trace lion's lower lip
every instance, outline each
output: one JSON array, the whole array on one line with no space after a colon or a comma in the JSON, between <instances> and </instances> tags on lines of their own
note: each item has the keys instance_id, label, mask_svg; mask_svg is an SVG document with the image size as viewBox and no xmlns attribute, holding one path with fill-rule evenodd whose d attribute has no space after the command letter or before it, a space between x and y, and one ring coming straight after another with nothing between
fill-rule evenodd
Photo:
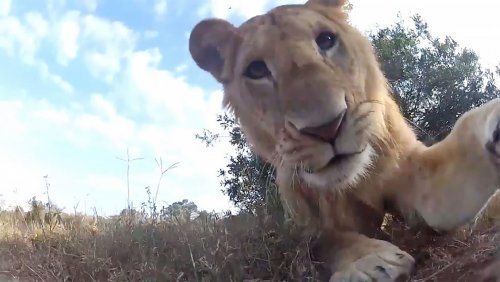
<instances>
[{"instance_id":1,"label":"lion's lower lip","mask_svg":"<svg viewBox=\"0 0 500 282\"><path fill-rule=\"evenodd\" d=\"M357 152L352 153L340 154L337 155L332 158L328 163L326 167L337 165L341 162L346 160L354 156L362 153L365 151L366 147L363 148L363 149Z\"/></svg>"},{"instance_id":2,"label":"lion's lower lip","mask_svg":"<svg viewBox=\"0 0 500 282\"><path fill-rule=\"evenodd\" d=\"M337 166L342 162L354 156L357 153L354 153L350 154L341 154L337 155L330 160L324 167L318 170L314 171L310 170L306 170L305 172L311 174L313 174L329 168L332 167Z\"/></svg>"},{"instance_id":3,"label":"lion's lower lip","mask_svg":"<svg viewBox=\"0 0 500 282\"><path fill-rule=\"evenodd\" d=\"M364 152L366 148L366 147L361 150L357 152L352 153L338 154L332 158L330 160L324 167L320 169L315 171L309 170L305 170L306 173L313 174L316 172L318 172L328 168L340 165L340 163L341 163L351 158Z\"/></svg>"},{"instance_id":4,"label":"lion's lower lip","mask_svg":"<svg viewBox=\"0 0 500 282\"><path fill-rule=\"evenodd\" d=\"M335 165L344 160L349 158L350 157L354 155L355 154L339 154L341 155L337 155L330 160L327 165L328 166Z\"/></svg>"}]
</instances>

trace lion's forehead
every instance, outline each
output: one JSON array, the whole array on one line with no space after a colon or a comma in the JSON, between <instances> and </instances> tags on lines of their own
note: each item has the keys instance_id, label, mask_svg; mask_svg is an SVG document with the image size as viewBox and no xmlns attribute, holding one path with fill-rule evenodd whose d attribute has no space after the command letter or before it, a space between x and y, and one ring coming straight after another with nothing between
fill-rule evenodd
<instances>
[{"instance_id":1,"label":"lion's forehead","mask_svg":"<svg viewBox=\"0 0 500 282\"><path fill-rule=\"evenodd\" d=\"M279 34L278 38L283 39L291 37L295 37L300 38L301 36L308 35L312 32L320 28L319 25L324 24L325 26L326 18L316 11L302 6L283 6L274 9L265 14L253 17L241 25L238 29L241 36L245 39L254 39L254 37L274 37Z\"/></svg>"},{"instance_id":2,"label":"lion's forehead","mask_svg":"<svg viewBox=\"0 0 500 282\"><path fill-rule=\"evenodd\" d=\"M276 19L290 16L298 16L311 11L310 10L301 5L283 5L285 6L280 6L273 9L264 14L258 15L253 17L249 19L240 26L240 29L251 29L257 26L264 24L268 24L273 25L277 24Z\"/></svg>"},{"instance_id":3,"label":"lion's forehead","mask_svg":"<svg viewBox=\"0 0 500 282\"><path fill-rule=\"evenodd\" d=\"M281 60L287 61L292 57L297 57L305 56L304 49L312 49L313 45L308 43L313 41L317 33L324 29L336 25L316 11L302 6L287 5L279 7L272 10L265 14L254 17L245 22L238 28L242 41L238 49L238 55L240 63L247 64L249 60L260 59L267 59L275 61L278 65Z\"/></svg>"}]
</instances>

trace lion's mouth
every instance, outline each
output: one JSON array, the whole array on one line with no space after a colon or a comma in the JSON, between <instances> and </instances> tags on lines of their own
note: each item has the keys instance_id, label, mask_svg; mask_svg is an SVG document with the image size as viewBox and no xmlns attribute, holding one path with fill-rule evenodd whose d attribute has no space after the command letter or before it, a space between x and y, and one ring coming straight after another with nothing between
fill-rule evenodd
<instances>
[{"instance_id":1,"label":"lion's mouth","mask_svg":"<svg viewBox=\"0 0 500 282\"><path fill-rule=\"evenodd\" d=\"M327 164L327 165L320 169L315 171L305 171L308 173L313 173L317 172L340 165L345 162L348 161L354 157L361 154L366 150L367 146L366 146L361 149L361 150L351 153L343 153L335 155Z\"/></svg>"},{"instance_id":2,"label":"lion's mouth","mask_svg":"<svg viewBox=\"0 0 500 282\"><path fill-rule=\"evenodd\" d=\"M328 163L325 167L327 167L337 165L342 162L350 158L359 153L352 153L348 154L340 154L333 157Z\"/></svg>"}]
</instances>

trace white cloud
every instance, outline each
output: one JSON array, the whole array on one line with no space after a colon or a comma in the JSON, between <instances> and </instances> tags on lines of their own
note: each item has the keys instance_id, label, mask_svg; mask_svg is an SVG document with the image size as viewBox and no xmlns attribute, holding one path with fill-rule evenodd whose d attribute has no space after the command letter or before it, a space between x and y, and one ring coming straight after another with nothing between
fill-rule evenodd
<instances>
[{"instance_id":1,"label":"white cloud","mask_svg":"<svg viewBox=\"0 0 500 282\"><path fill-rule=\"evenodd\" d=\"M95 78L102 79L108 83L112 83L121 68L123 59L133 50L136 42L137 34L120 22L106 20L92 15L88 15L83 18L83 29L82 36L85 41L87 51L85 52L84 59L90 72Z\"/></svg>"},{"instance_id":2,"label":"white cloud","mask_svg":"<svg viewBox=\"0 0 500 282\"><path fill-rule=\"evenodd\" d=\"M182 65L178 65L175 69L176 74L177 73L181 73L185 71L187 69L188 65L186 64L180 64Z\"/></svg>"},{"instance_id":3,"label":"white cloud","mask_svg":"<svg viewBox=\"0 0 500 282\"><path fill-rule=\"evenodd\" d=\"M37 110L32 113L34 114L32 114L34 118L40 121L44 121L61 126L69 124L70 119L68 114L66 111L62 110L58 110L40 109L42 110Z\"/></svg>"},{"instance_id":4,"label":"white cloud","mask_svg":"<svg viewBox=\"0 0 500 282\"><path fill-rule=\"evenodd\" d=\"M44 61L37 57L42 42L48 37L51 30L50 24L46 21L40 13L36 12L29 12L24 15L24 21L22 22L17 18L12 16L8 17L0 18L0 49L4 50L8 56L17 58L24 64L37 68L43 78L56 85L66 92L72 92L74 87L60 76L50 72L48 65Z\"/></svg>"},{"instance_id":5,"label":"white cloud","mask_svg":"<svg viewBox=\"0 0 500 282\"><path fill-rule=\"evenodd\" d=\"M162 55L158 48L133 52L128 58L128 63L123 75L123 80L119 87L112 92L116 93L114 99L121 99L126 105L128 110L138 114L145 115L154 120L164 123L176 124L176 126L191 127L196 127L200 130L208 122L204 115L209 112L212 116L207 120L215 120L215 113L221 111L221 96L217 96L217 104L211 104L207 107L207 98L209 95L203 89L188 84L183 77L159 68L159 64L162 59Z\"/></svg>"},{"instance_id":6,"label":"white cloud","mask_svg":"<svg viewBox=\"0 0 500 282\"><path fill-rule=\"evenodd\" d=\"M81 161L89 161L88 155L82 154L74 150L70 150L71 154L66 154L59 153L66 148L75 148L74 144L67 137L69 132L78 140L87 138L91 150L97 150L104 144L109 151L121 149L115 146L120 144L119 139L126 135L122 127L127 126L128 121L107 108L107 102L96 96L93 100L93 106L88 113L72 112L67 108L57 108L45 100L31 100L24 102L13 100L0 101L0 119L10 121L0 125L0 132L10 132L0 140L0 169L3 173L0 193L6 198L9 205L24 205L31 196L44 197L43 175L49 174L52 178L54 193L53 198L58 205L71 205L71 194L81 198L81 194L98 189L108 189L107 193L114 193L123 187L107 186L110 182L106 180L123 177L104 173L91 167L79 165ZM109 157L110 168L116 159ZM71 166L64 165L67 161ZM71 190L66 189L71 186Z\"/></svg>"},{"instance_id":7,"label":"white cloud","mask_svg":"<svg viewBox=\"0 0 500 282\"><path fill-rule=\"evenodd\" d=\"M57 60L60 64L65 66L72 60L76 58L79 49L78 40L80 29L79 23L80 15L79 11L72 11L67 13L58 21L56 29L56 37L55 42L57 49Z\"/></svg>"},{"instance_id":8,"label":"white cloud","mask_svg":"<svg viewBox=\"0 0 500 282\"><path fill-rule=\"evenodd\" d=\"M48 66L45 62L37 60L35 63L42 77L43 78L51 82L66 93L72 93L74 90L72 85L67 81L60 76L51 72L50 71Z\"/></svg>"},{"instance_id":9,"label":"white cloud","mask_svg":"<svg viewBox=\"0 0 500 282\"><path fill-rule=\"evenodd\" d=\"M11 0L0 0L0 16L5 16L9 15L11 7Z\"/></svg>"},{"instance_id":10,"label":"white cloud","mask_svg":"<svg viewBox=\"0 0 500 282\"><path fill-rule=\"evenodd\" d=\"M66 8L66 1L68 0L47 0L46 3L47 4L46 7L48 13L52 16L56 16L62 13Z\"/></svg>"},{"instance_id":11,"label":"white cloud","mask_svg":"<svg viewBox=\"0 0 500 282\"><path fill-rule=\"evenodd\" d=\"M12 152L11 148L0 148L0 153L2 157L0 160L0 169L2 172L2 184L1 193L5 200L6 206L11 207L19 205L26 209L28 200L35 195L39 199L43 197L43 178L44 173L43 169L37 168L29 158L21 158L16 152Z\"/></svg>"},{"instance_id":12,"label":"white cloud","mask_svg":"<svg viewBox=\"0 0 500 282\"><path fill-rule=\"evenodd\" d=\"M49 25L48 23L39 12L28 12L25 16L26 21L27 25L27 28L32 31L36 38L42 39L47 36L47 35L49 31Z\"/></svg>"},{"instance_id":13,"label":"white cloud","mask_svg":"<svg viewBox=\"0 0 500 282\"><path fill-rule=\"evenodd\" d=\"M87 186L92 187L97 190L111 190L120 194L121 197L126 195L123 188L127 186L125 180L123 177L116 177L107 175L97 174L90 174L83 180L89 185Z\"/></svg>"},{"instance_id":14,"label":"white cloud","mask_svg":"<svg viewBox=\"0 0 500 282\"><path fill-rule=\"evenodd\" d=\"M80 0L81 4L86 8L88 12L95 12L95 9L96 11L98 5L97 0Z\"/></svg>"},{"instance_id":15,"label":"white cloud","mask_svg":"<svg viewBox=\"0 0 500 282\"><path fill-rule=\"evenodd\" d=\"M150 39L157 38L159 34L159 32L154 30L148 30L144 32L143 33L143 37L146 39Z\"/></svg>"},{"instance_id":16,"label":"white cloud","mask_svg":"<svg viewBox=\"0 0 500 282\"><path fill-rule=\"evenodd\" d=\"M165 0L156 0L154 6L154 11L157 16L161 16L165 15L165 14L167 10L167 1Z\"/></svg>"},{"instance_id":17,"label":"white cloud","mask_svg":"<svg viewBox=\"0 0 500 282\"><path fill-rule=\"evenodd\" d=\"M29 64L33 64L35 60L35 56L43 39L47 36L49 27L48 23L43 18L38 12L30 12L25 15L25 25L19 19L12 17L0 18L0 48L4 49L10 57L11 56L18 55L23 62Z\"/></svg>"},{"instance_id":18,"label":"white cloud","mask_svg":"<svg viewBox=\"0 0 500 282\"><path fill-rule=\"evenodd\" d=\"M91 105L95 112L83 114L75 118L75 127L83 132L90 132L97 133L112 146L121 150L126 149L128 144L132 141L136 128L135 122L127 118L116 113L114 106L110 102L105 100L102 96L96 95L91 98Z\"/></svg>"},{"instance_id":19,"label":"white cloud","mask_svg":"<svg viewBox=\"0 0 500 282\"><path fill-rule=\"evenodd\" d=\"M47 135L47 128L51 129L50 133L56 133L53 129L58 128L66 123L63 111L59 111L52 108L45 101L41 100L35 103L12 100L0 101L0 119L5 120L9 120L9 122L0 124L0 132L9 132L9 134L2 135L0 150L0 171L2 171L2 184L0 188L1 194L5 197L7 205L21 205L25 207L29 198L36 195L39 199L44 196L44 187L43 176L49 172L53 172L54 164L46 159L44 152L38 154L34 154L34 150L40 146L44 146L45 140L55 136Z\"/></svg>"},{"instance_id":20,"label":"white cloud","mask_svg":"<svg viewBox=\"0 0 500 282\"><path fill-rule=\"evenodd\" d=\"M227 19L231 16L234 15L242 17L246 19L256 15L264 13L266 9L271 2L271 0L255 0L251 1L231 0L212 0L205 2L198 11L198 15L202 17L213 16L218 18Z\"/></svg>"},{"instance_id":21,"label":"white cloud","mask_svg":"<svg viewBox=\"0 0 500 282\"><path fill-rule=\"evenodd\" d=\"M21 116L21 112L24 108L24 104L20 101L14 100L15 101L10 101L0 101L0 120L9 121L2 123L2 128L3 128L2 132L9 132L9 135L17 135L23 133L25 130L25 126L20 120Z\"/></svg>"},{"instance_id":22,"label":"white cloud","mask_svg":"<svg viewBox=\"0 0 500 282\"><path fill-rule=\"evenodd\" d=\"M120 70L121 66L121 54L117 51L113 51L109 49L103 52L90 51L86 53L84 58L86 63L87 67L94 78L101 79L108 83L112 83L115 77Z\"/></svg>"}]
</instances>

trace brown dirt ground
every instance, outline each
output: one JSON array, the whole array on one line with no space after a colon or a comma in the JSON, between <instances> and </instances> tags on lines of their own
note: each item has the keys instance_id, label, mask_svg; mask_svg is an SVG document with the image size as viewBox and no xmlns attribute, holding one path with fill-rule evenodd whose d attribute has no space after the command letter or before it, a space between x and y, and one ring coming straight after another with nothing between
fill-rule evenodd
<instances>
[{"instance_id":1,"label":"brown dirt ground","mask_svg":"<svg viewBox=\"0 0 500 282\"><path fill-rule=\"evenodd\" d=\"M415 233L396 229L392 231L393 242L402 249L413 255L416 260L417 266L416 273L411 282L418 282L492 282L496 281L485 276L487 269L495 259L496 245L495 241L496 229L492 227L477 230L472 232L466 229L461 230L453 234L441 235L427 231ZM493 270L498 273L498 268Z\"/></svg>"}]
</instances>

